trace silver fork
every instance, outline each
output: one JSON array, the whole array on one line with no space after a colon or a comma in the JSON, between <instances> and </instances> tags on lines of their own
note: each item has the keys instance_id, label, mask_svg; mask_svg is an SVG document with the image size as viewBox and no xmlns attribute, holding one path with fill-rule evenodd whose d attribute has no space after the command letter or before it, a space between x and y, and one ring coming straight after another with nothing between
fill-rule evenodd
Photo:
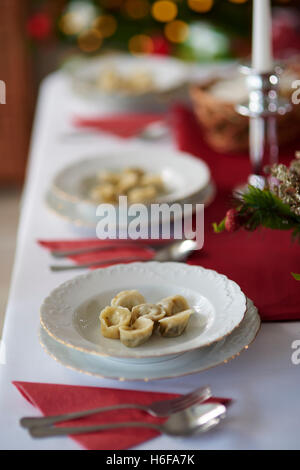
<instances>
[{"instance_id":1,"label":"silver fork","mask_svg":"<svg viewBox=\"0 0 300 470\"><path fill-rule=\"evenodd\" d=\"M162 424L158 424L146 422L122 422L98 425L63 427L41 426L29 428L29 432L32 437L39 438L54 436L70 435L75 434L82 434L120 428L150 428L170 436L189 436L198 433L203 433L215 427L226 414L226 407L219 403L205 404L193 406L173 414Z\"/></svg>"},{"instance_id":2,"label":"silver fork","mask_svg":"<svg viewBox=\"0 0 300 470\"><path fill-rule=\"evenodd\" d=\"M98 267L109 264L117 264L127 262L152 261L147 257L127 256L129 257L125 257L121 258L120 257L112 258L108 260L100 260L81 264L63 265L50 265L50 269L52 272L56 272L73 270L77 270L86 269L94 266Z\"/></svg>"},{"instance_id":3,"label":"silver fork","mask_svg":"<svg viewBox=\"0 0 300 470\"><path fill-rule=\"evenodd\" d=\"M209 386L204 386L189 393L176 398L173 398L168 400L158 401L146 406L132 403L130 404L123 404L98 408L76 412L67 413L55 416L41 417L25 417L20 420L21 427L30 428L49 426L53 424L80 418L94 414L116 410L127 409L137 409L145 411L156 417L165 417L181 411L194 405L205 402L207 400L211 397L211 390Z\"/></svg>"},{"instance_id":4,"label":"silver fork","mask_svg":"<svg viewBox=\"0 0 300 470\"><path fill-rule=\"evenodd\" d=\"M138 247L150 250L154 252L155 250L161 248L153 245L147 244L140 244L138 245L133 243L129 243L125 242L126 243L115 243L99 246L79 248L75 250L67 250L63 251L53 250L51 251L51 255L55 258L64 258L70 256L83 254L96 252L107 251L111 249L126 248L134 248Z\"/></svg>"}]
</instances>

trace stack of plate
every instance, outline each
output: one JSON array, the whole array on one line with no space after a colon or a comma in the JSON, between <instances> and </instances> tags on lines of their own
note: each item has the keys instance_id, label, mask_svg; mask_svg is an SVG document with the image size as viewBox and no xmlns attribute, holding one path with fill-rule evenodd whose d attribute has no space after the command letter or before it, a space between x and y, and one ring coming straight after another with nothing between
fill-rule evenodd
<instances>
[{"instance_id":1,"label":"stack of plate","mask_svg":"<svg viewBox=\"0 0 300 470\"><path fill-rule=\"evenodd\" d=\"M188 100L188 84L191 74L191 67L182 61L171 57L150 55L136 57L129 54L113 53L90 59L71 60L65 67L71 79L72 88L77 96L89 101L95 106L99 104L109 106L110 109L119 110L161 111L167 109L174 100ZM133 78L130 89L125 90L123 86L124 78ZM146 81L151 83L149 89L136 89L136 85ZM100 79L104 75L110 77L106 80L108 87L99 86Z\"/></svg>"},{"instance_id":2,"label":"stack of plate","mask_svg":"<svg viewBox=\"0 0 300 470\"><path fill-rule=\"evenodd\" d=\"M211 179L210 171L205 162L186 153L173 150L162 150L158 152L148 147L141 147L133 150L116 151L91 158L82 159L61 170L55 177L46 195L46 203L49 209L53 211L59 216L75 225L89 228L94 230L100 219L96 214L97 204L89 201L89 192L95 181L97 173L104 170L120 171L125 168L132 167L138 167L148 173L161 175L167 189L166 193L154 202L171 204L176 203L182 205L189 203L189 207L185 206L185 217L191 215L197 204L201 203L207 205L213 200L215 193L215 187ZM119 232L127 229L129 222L128 218L123 222L117 219ZM144 222L149 226L150 218ZM161 218L161 223L165 222Z\"/></svg>"},{"instance_id":3,"label":"stack of plate","mask_svg":"<svg viewBox=\"0 0 300 470\"><path fill-rule=\"evenodd\" d=\"M75 370L96 376L122 380L151 380L176 377L196 373L226 362L236 356L254 340L260 328L260 320L257 310L251 301L247 299L237 284L217 272L200 267L177 263L146 262L118 265L93 271L70 280L54 290L41 306L41 318L40 341L45 350L60 363ZM135 348L128 348L119 341L105 338L101 334L99 316L100 312L119 291L136 289L144 295L148 302L155 303L167 296L179 294L184 296L195 311L182 335L176 338L164 338L154 334L149 341Z\"/></svg>"}]
</instances>

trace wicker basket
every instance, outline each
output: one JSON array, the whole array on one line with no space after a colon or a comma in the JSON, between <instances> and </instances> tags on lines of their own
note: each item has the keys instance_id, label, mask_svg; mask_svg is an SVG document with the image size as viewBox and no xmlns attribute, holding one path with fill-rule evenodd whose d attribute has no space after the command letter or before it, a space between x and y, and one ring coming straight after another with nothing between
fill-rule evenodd
<instances>
[{"instance_id":1,"label":"wicker basket","mask_svg":"<svg viewBox=\"0 0 300 470\"><path fill-rule=\"evenodd\" d=\"M248 149L249 145L249 119L238 114L235 109L235 103L227 102L220 99L210 92L211 86L217 82L220 78L205 82L200 85L193 85L190 89L190 94L193 104L195 114L204 131L205 137L207 141L216 151L225 153L243 151ZM280 145L294 141L299 136L300 118L300 105L292 105L292 111L282 116L278 116L278 139ZM300 77L300 66L298 65L289 65L289 70ZM295 90L291 88L289 92L284 93L289 100L292 94Z\"/></svg>"}]
</instances>

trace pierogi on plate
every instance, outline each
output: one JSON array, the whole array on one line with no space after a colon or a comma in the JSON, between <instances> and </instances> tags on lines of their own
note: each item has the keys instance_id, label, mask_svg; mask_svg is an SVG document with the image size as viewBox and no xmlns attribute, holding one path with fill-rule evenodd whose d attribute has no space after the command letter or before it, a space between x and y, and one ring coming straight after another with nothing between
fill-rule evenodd
<instances>
[{"instance_id":1,"label":"pierogi on plate","mask_svg":"<svg viewBox=\"0 0 300 470\"><path fill-rule=\"evenodd\" d=\"M119 196L127 196L129 204L140 203L148 204L154 201L159 196L166 192L165 184L161 175L146 173L143 169L131 167L116 171L102 170L98 175L95 182L89 191L89 199L93 202L98 204L103 203L118 204Z\"/></svg>"},{"instance_id":2,"label":"pierogi on plate","mask_svg":"<svg viewBox=\"0 0 300 470\"><path fill-rule=\"evenodd\" d=\"M104 337L112 339L119 339L127 347L136 347L144 343L150 339L154 331L166 338L172 338L180 336L185 330L188 324L190 317L194 312L184 297L180 295L176 295L165 298L156 304L147 303L143 295L138 290L126 290L118 293L111 301L111 305L106 307L101 311L100 316L101 332Z\"/></svg>"}]
</instances>

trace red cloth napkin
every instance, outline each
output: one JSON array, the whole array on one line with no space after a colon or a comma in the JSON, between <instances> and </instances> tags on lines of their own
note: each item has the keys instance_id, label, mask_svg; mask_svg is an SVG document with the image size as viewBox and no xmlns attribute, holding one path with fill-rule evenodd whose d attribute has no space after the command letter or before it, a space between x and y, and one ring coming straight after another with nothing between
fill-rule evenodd
<instances>
[{"instance_id":1,"label":"red cloth napkin","mask_svg":"<svg viewBox=\"0 0 300 470\"><path fill-rule=\"evenodd\" d=\"M41 246L50 250L63 251L75 250L87 247L95 247L102 246L108 248L104 250L69 256L70 259L79 264L101 261L101 267L109 266L111 263L102 264L103 261L117 258L121 260L124 259L121 263L126 263L126 258L131 257L142 258L146 260L151 260L154 254L154 250L147 246L147 240L139 240L135 241L125 240L112 240L86 239L80 240L38 240L38 242ZM159 245L163 246L166 242L165 240L151 240L151 245ZM90 269L96 269L98 265L94 265Z\"/></svg>"},{"instance_id":2,"label":"red cloth napkin","mask_svg":"<svg viewBox=\"0 0 300 470\"><path fill-rule=\"evenodd\" d=\"M129 138L135 136L140 132L148 125L163 119L165 115L159 114L130 113L132 114L125 113L127 114L115 114L92 118L79 118L81 117L74 118L73 123L76 128L85 128L107 132L123 138Z\"/></svg>"},{"instance_id":3,"label":"red cloth napkin","mask_svg":"<svg viewBox=\"0 0 300 470\"><path fill-rule=\"evenodd\" d=\"M13 382L19 391L32 405L36 407L45 415L54 415L106 406L128 403L133 403L147 405L155 401L166 400L180 395L174 394L103 388L24 382ZM155 430L139 428L130 428L126 429L117 429L103 432L69 436L88 450L120 450L130 448L155 437L160 434ZM166 419L155 418L140 410L129 410L114 411L71 421L61 425L76 426L102 424L124 421L143 421L160 424ZM211 398L208 402L219 402L225 405L230 404L231 400L226 398Z\"/></svg>"}]
</instances>

